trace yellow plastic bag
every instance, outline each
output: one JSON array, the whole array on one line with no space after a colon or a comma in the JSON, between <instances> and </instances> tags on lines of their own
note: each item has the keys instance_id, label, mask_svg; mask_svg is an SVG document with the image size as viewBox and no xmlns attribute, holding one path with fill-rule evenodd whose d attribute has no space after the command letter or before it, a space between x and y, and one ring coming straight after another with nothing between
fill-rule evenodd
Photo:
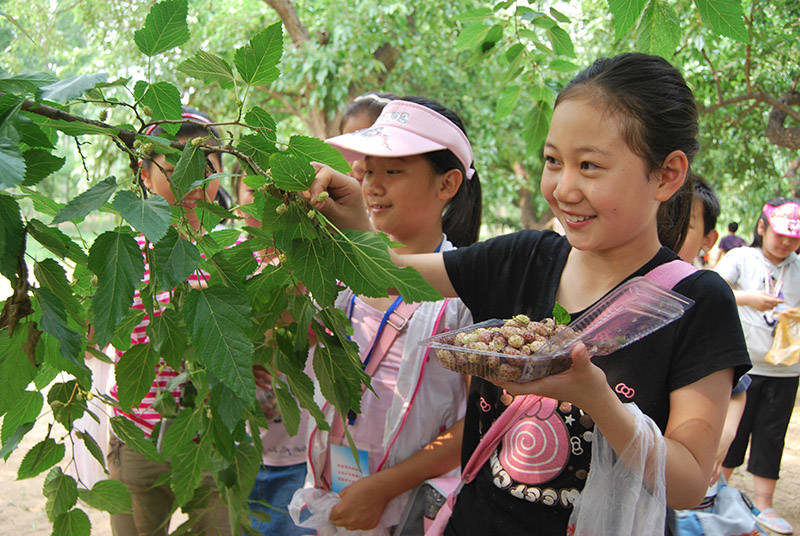
<instances>
[{"instance_id":1,"label":"yellow plastic bag","mask_svg":"<svg viewBox=\"0 0 800 536\"><path fill-rule=\"evenodd\" d=\"M772 345L765 358L767 362L777 365L791 366L797 363L800 358L800 308L790 308L778 313L778 320Z\"/></svg>"}]
</instances>

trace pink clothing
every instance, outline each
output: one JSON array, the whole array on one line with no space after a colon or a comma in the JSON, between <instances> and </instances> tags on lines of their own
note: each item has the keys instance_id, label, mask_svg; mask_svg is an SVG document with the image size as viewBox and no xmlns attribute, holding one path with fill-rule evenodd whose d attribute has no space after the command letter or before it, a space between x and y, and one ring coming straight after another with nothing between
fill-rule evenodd
<instances>
[{"instance_id":1,"label":"pink clothing","mask_svg":"<svg viewBox=\"0 0 800 536\"><path fill-rule=\"evenodd\" d=\"M357 447L370 453L369 462L370 474L374 473L384 454L383 445L384 425L395 392L407 330L403 330L397 337L387 353L380 362L371 379L371 383L375 393L365 390L361 405L362 412L348 429ZM384 313L365 303L356 296L351 321L354 332L352 338L360 347L360 356L363 363L372 344ZM381 357L376 354L373 359Z\"/></svg>"},{"instance_id":2,"label":"pink clothing","mask_svg":"<svg viewBox=\"0 0 800 536\"><path fill-rule=\"evenodd\" d=\"M147 437L151 435L155 426L161 419L161 415L151 407L158 395L165 390L168 383L180 374L167 366L163 359L160 359L156 368L157 372L149 391L138 406L129 413L124 412L115 408L113 414L125 416L142 429ZM149 323L149 315L145 314L142 320L133 330L131 334L131 344L146 344L150 342L146 332ZM143 281L144 285L149 283L149 266L144 251L146 241L144 235L139 235L135 238L143 254L145 263ZM155 299L162 307L154 312L155 316L159 316L164 308L170 301L170 293L166 291L156 294ZM145 309L138 288L134 294L132 309L144 311ZM179 401L181 393L178 387L169 392L177 405ZM196 271L186 280L191 283L195 283L201 278ZM118 389L115 382L109 393L113 398L117 398ZM117 361L121 358L124 352L116 349Z\"/></svg>"}]
</instances>

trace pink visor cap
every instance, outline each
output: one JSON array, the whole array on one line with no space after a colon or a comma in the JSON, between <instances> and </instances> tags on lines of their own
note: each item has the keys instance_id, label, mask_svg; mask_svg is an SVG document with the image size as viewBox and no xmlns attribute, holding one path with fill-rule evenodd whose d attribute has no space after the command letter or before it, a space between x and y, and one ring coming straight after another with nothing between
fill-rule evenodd
<instances>
[{"instance_id":1,"label":"pink visor cap","mask_svg":"<svg viewBox=\"0 0 800 536\"><path fill-rule=\"evenodd\" d=\"M402 157L422 154L445 149L452 151L464 167L467 179L471 179L475 171L472 167L473 156L471 146L464 132L452 122L442 115L422 105L402 100L394 100L385 106L381 114L371 127L350 133L330 138L325 141L339 150L348 161L363 160L366 156L389 157Z\"/></svg>"},{"instance_id":2,"label":"pink visor cap","mask_svg":"<svg viewBox=\"0 0 800 536\"><path fill-rule=\"evenodd\" d=\"M775 207L766 203L762 210L774 232L777 234L794 238L800 238L800 205L795 202L787 202Z\"/></svg>"}]
</instances>

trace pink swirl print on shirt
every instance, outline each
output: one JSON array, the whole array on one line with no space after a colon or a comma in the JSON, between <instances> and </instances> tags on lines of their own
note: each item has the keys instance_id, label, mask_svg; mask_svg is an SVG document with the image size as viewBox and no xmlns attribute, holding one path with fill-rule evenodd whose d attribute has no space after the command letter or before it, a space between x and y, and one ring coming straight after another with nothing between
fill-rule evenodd
<instances>
[{"instance_id":1,"label":"pink swirl print on shirt","mask_svg":"<svg viewBox=\"0 0 800 536\"><path fill-rule=\"evenodd\" d=\"M514 481L529 484L540 484L551 480L561 473L569 458L569 436L565 425L555 410L557 401L543 397L540 403L504 435L499 460L503 468Z\"/></svg>"}]
</instances>

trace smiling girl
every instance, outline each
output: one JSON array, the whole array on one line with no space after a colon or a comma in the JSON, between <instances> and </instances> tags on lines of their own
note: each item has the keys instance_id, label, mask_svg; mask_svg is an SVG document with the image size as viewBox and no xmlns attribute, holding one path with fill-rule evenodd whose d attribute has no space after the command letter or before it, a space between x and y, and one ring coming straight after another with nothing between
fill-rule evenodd
<instances>
[{"instance_id":1,"label":"smiling girl","mask_svg":"<svg viewBox=\"0 0 800 536\"><path fill-rule=\"evenodd\" d=\"M597 61L569 83L558 96L545 144L541 192L566 231L566 238L549 231L523 231L448 252L419 255L392 254L399 265L413 266L445 296L459 296L479 321L524 313L536 321L551 316L556 301L576 317L623 282L666 265L674 290L696 301L683 318L607 356L591 359L582 344L574 349L572 367L563 373L524 383L498 386L478 378L472 379L463 434L462 465L468 468L445 530L446 535L589 534L656 534L664 532L666 503L675 508L693 507L703 498L712 470L726 406L734 381L750 366L730 289L718 275L672 263L686 230L692 194L692 182L685 182L690 161L698 150L695 99L679 72L662 58L640 54L627 54ZM340 226L365 229L370 225L353 206L353 180L326 168L319 171L310 191L312 200L325 189L331 196L315 205ZM500 418L507 424L487 457L471 464L470 459ZM595 450L622 461L605 473L595 461ZM599 488L586 483L591 479L601 483ZM571 521L575 503L581 507Z\"/></svg>"},{"instance_id":2,"label":"smiling girl","mask_svg":"<svg viewBox=\"0 0 800 536\"><path fill-rule=\"evenodd\" d=\"M468 309L457 299L407 304L399 296L368 298L344 289L335 304L348 315L373 391L364 392L360 415L347 416L346 424L360 455L361 475L344 436L341 417L336 415L330 405L324 409L332 430L328 433L315 427L310 436L307 486L338 492L342 500L329 512L332 524L352 530L366 530L377 526L392 529L394 534L421 533L425 510L439 505L426 499L443 486L443 480L432 481L423 489L423 482L452 472L450 481L456 481L466 394L465 378L442 367L418 342L440 331L456 329L472 323ZM330 144L340 149L349 160L363 160L365 167L358 208L363 218L371 217L376 227L401 244L400 250L409 254L448 251L476 240L479 227L480 187L478 176L472 166L472 150L457 114L430 100L409 98L390 102L372 127L329 139Z\"/></svg>"}]
</instances>

